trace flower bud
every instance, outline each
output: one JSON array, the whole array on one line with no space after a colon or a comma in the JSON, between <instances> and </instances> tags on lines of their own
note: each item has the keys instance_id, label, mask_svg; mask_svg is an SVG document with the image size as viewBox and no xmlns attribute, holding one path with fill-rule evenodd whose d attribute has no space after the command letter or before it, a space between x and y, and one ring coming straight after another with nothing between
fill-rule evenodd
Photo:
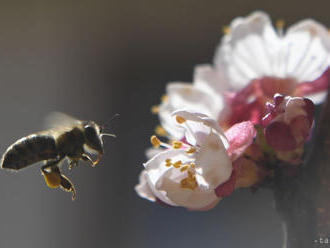
<instances>
[{"instance_id":1,"label":"flower bud","mask_svg":"<svg viewBox=\"0 0 330 248\"><path fill-rule=\"evenodd\" d=\"M291 151L303 146L307 139L310 133L314 118L314 105L312 101L306 98L300 97L296 97L284 96L279 94L275 94L273 103L266 103L267 113L262 120L262 124L264 127L265 137L268 144L274 149L278 151Z\"/></svg>"}]
</instances>

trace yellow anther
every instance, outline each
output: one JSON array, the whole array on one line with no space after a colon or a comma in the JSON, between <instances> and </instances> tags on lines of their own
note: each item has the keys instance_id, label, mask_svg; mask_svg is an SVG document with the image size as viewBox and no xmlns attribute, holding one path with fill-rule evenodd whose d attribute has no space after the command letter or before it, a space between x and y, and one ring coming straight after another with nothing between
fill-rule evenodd
<instances>
[{"instance_id":1,"label":"yellow anther","mask_svg":"<svg viewBox=\"0 0 330 248\"><path fill-rule=\"evenodd\" d=\"M168 96L167 95L163 95L161 98L161 102L165 102L168 101Z\"/></svg>"},{"instance_id":2,"label":"yellow anther","mask_svg":"<svg viewBox=\"0 0 330 248\"><path fill-rule=\"evenodd\" d=\"M223 26L222 30L225 35L228 35L231 31L230 27L228 25L224 25L226 26Z\"/></svg>"},{"instance_id":3,"label":"yellow anther","mask_svg":"<svg viewBox=\"0 0 330 248\"><path fill-rule=\"evenodd\" d=\"M194 172L188 171L188 178L195 178L195 175L192 173Z\"/></svg>"},{"instance_id":4,"label":"yellow anther","mask_svg":"<svg viewBox=\"0 0 330 248\"><path fill-rule=\"evenodd\" d=\"M177 115L176 117L176 121L180 124L184 123L185 121L186 123L186 119L181 116Z\"/></svg>"},{"instance_id":5,"label":"yellow anther","mask_svg":"<svg viewBox=\"0 0 330 248\"><path fill-rule=\"evenodd\" d=\"M190 167L186 165L186 166L183 167L179 170L182 172L186 171L186 170Z\"/></svg>"},{"instance_id":6,"label":"yellow anther","mask_svg":"<svg viewBox=\"0 0 330 248\"><path fill-rule=\"evenodd\" d=\"M169 158L164 161L167 163L171 163L172 160Z\"/></svg>"},{"instance_id":7,"label":"yellow anther","mask_svg":"<svg viewBox=\"0 0 330 248\"><path fill-rule=\"evenodd\" d=\"M285 21L282 19L280 19L276 21L276 24L275 24L278 30L282 30L283 29L285 25Z\"/></svg>"},{"instance_id":8,"label":"yellow anther","mask_svg":"<svg viewBox=\"0 0 330 248\"><path fill-rule=\"evenodd\" d=\"M176 162L172 165L176 168L180 168L181 164L182 166L182 161L180 160Z\"/></svg>"},{"instance_id":9,"label":"yellow anther","mask_svg":"<svg viewBox=\"0 0 330 248\"><path fill-rule=\"evenodd\" d=\"M160 136L167 136L167 132L166 131L162 126L158 125L157 127L156 125L155 132L156 134Z\"/></svg>"},{"instance_id":10,"label":"yellow anther","mask_svg":"<svg viewBox=\"0 0 330 248\"><path fill-rule=\"evenodd\" d=\"M151 107L151 113L154 114L158 114L159 112L159 106L157 105L155 105Z\"/></svg>"},{"instance_id":11,"label":"yellow anther","mask_svg":"<svg viewBox=\"0 0 330 248\"><path fill-rule=\"evenodd\" d=\"M168 163L166 163L165 166L168 167L172 166L172 163L170 162Z\"/></svg>"},{"instance_id":12,"label":"yellow anther","mask_svg":"<svg viewBox=\"0 0 330 248\"><path fill-rule=\"evenodd\" d=\"M186 153L191 154L192 154L196 152L196 148L194 147L190 147L186 152Z\"/></svg>"},{"instance_id":13,"label":"yellow anther","mask_svg":"<svg viewBox=\"0 0 330 248\"><path fill-rule=\"evenodd\" d=\"M180 141L173 141L172 146L174 149L180 149L182 147L183 143Z\"/></svg>"},{"instance_id":14,"label":"yellow anther","mask_svg":"<svg viewBox=\"0 0 330 248\"><path fill-rule=\"evenodd\" d=\"M157 148L161 145L161 141L154 135L152 137L151 135L150 141L152 145L156 148Z\"/></svg>"},{"instance_id":15,"label":"yellow anther","mask_svg":"<svg viewBox=\"0 0 330 248\"><path fill-rule=\"evenodd\" d=\"M198 186L195 176L191 177L189 177L182 179L180 183L182 188L190 189L193 190L198 187Z\"/></svg>"},{"instance_id":16,"label":"yellow anther","mask_svg":"<svg viewBox=\"0 0 330 248\"><path fill-rule=\"evenodd\" d=\"M192 163L190 164L191 168L195 169L196 166L195 163Z\"/></svg>"}]
</instances>

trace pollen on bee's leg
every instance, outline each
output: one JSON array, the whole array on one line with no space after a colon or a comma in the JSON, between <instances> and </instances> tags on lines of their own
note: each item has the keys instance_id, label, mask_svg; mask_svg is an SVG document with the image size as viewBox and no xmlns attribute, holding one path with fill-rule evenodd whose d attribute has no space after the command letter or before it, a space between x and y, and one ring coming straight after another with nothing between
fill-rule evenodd
<instances>
[{"instance_id":1,"label":"pollen on bee's leg","mask_svg":"<svg viewBox=\"0 0 330 248\"><path fill-rule=\"evenodd\" d=\"M46 184L49 188L58 188L60 186L61 182L61 177L59 173L54 171L50 172L42 171L42 174L45 180Z\"/></svg>"},{"instance_id":2,"label":"pollen on bee's leg","mask_svg":"<svg viewBox=\"0 0 330 248\"><path fill-rule=\"evenodd\" d=\"M186 122L186 119L181 116L178 115L175 117L177 122L180 124L182 124L182 123Z\"/></svg>"}]
</instances>

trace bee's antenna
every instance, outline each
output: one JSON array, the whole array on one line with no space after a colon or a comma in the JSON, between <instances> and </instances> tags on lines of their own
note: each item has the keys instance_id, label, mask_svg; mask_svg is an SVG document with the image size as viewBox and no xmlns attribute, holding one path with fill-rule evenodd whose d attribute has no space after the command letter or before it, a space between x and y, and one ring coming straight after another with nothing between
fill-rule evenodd
<instances>
[{"instance_id":1,"label":"bee's antenna","mask_svg":"<svg viewBox=\"0 0 330 248\"><path fill-rule=\"evenodd\" d=\"M102 130L103 130L107 128L108 128L110 123L108 122L110 122L119 116L119 114L117 113L115 114L109 119L105 122L106 123L100 126L101 128L101 132L103 135Z\"/></svg>"},{"instance_id":2,"label":"bee's antenna","mask_svg":"<svg viewBox=\"0 0 330 248\"><path fill-rule=\"evenodd\" d=\"M114 134L106 133L102 133L100 134L101 138L103 136L108 136L116 138L117 136Z\"/></svg>"},{"instance_id":3,"label":"bee's antenna","mask_svg":"<svg viewBox=\"0 0 330 248\"><path fill-rule=\"evenodd\" d=\"M115 114L109 119L105 122L106 123L102 125L103 128L107 128L110 122L119 116L119 114L117 113Z\"/></svg>"},{"instance_id":4,"label":"bee's antenna","mask_svg":"<svg viewBox=\"0 0 330 248\"><path fill-rule=\"evenodd\" d=\"M116 118L120 116L120 115L121 114L117 113L115 114L110 118L109 122L110 122Z\"/></svg>"}]
</instances>

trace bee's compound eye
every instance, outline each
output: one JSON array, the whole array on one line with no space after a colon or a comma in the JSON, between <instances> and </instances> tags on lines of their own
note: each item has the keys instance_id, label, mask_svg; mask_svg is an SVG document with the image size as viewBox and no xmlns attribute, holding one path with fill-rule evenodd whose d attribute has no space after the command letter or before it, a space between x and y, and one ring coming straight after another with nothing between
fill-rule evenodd
<instances>
[{"instance_id":1,"label":"bee's compound eye","mask_svg":"<svg viewBox=\"0 0 330 248\"><path fill-rule=\"evenodd\" d=\"M86 145L91 148L99 152L99 153L103 153L102 141L98 132L95 126L93 125L87 124L89 125L84 126L85 132Z\"/></svg>"},{"instance_id":2,"label":"bee's compound eye","mask_svg":"<svg viewBox=\"0 0 330 248\"><path fill-rule=\"evenodd\" d=\"M85 129L85 134L87 138L90 138L96 136L96 132L95 128L89 125L87 125L83 128Z\"/></svg>"}]
</instances>

